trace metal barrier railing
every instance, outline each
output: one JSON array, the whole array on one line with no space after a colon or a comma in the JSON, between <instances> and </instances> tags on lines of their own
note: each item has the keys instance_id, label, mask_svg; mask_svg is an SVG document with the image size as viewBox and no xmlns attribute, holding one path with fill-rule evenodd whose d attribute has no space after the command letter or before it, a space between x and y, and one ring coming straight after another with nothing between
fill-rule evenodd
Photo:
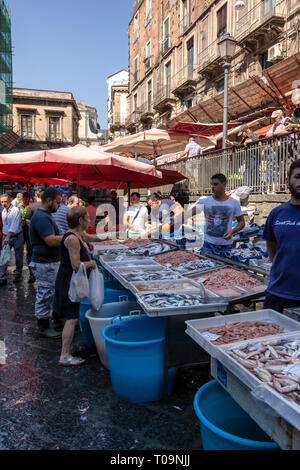
<instances>
[{"instance_id":1,"label":"metal barrier railing","mask_svg":"<svg viewBox=\"0 0 300 470\"><path fill-rule=\"evenodd\" d=\"M162 168L172 169L178 171L187 177L188 181L185 184L185 189L191 195L203 195L211 193L210 181L213 174L218 173L224 173L228 179L227 189L231 190L240 186L246 185L252 187L255 194L286 192L286 180L288 169L293 160L300 158L300 132L298 132L271 139L262 139L256 143L245 146L237 146L233 148L228 148L224 151L212 152L204 153L202 156L183 160L172 164L162 165ZM172 190L172 186L160 188L161 192L165 194Z\"/></svg>"}]
</instances>

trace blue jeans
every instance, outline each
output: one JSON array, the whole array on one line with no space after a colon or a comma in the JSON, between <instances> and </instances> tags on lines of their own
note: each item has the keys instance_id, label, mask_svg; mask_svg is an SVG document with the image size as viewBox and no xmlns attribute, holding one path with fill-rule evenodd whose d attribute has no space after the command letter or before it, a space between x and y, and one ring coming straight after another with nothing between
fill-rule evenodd
<instances>
[{"instance_id":1,"label":"blue jeans","mask_svg":"<svg viewBox=\"0 0 300 470\"><path fill-rule=\"evenodd\" d=\"M216 255L218 254L213 251L215 250L221 250L228 249L232 249L232 244L228 245L216 245L208 242L204 242L201 252L202 255L211 254L216 254Z\"/></svg>"}]
</instances>

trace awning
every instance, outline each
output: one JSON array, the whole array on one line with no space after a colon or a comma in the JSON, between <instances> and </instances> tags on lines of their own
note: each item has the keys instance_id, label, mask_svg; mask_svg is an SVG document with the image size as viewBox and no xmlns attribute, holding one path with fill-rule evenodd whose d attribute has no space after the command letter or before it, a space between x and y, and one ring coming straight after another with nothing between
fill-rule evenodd
<instances>
[{"instance_id":1,"label":"awning","mask_svg":"<svg viewBox=\"0 0 300 470\"><path fill-rule=\"evenodd\" d=\"M10 151L18 143L21 138L20 136L11 129L11 130L0 136L0 152L2 153Z\"/></svg>"},{"instance_id":2,"label":"awning","mask_svg":"<svg viewBox=\"0 0 300 470\"><path fill-rule=\"evenodd\" d=\"M184 132L190 134L200 135L207 136L212 136L222 131L223 129L223 123L209 123L191 122L187 122L181 121L174 124L176 125L169 130L180 132ZM240 122L233 122L227 124L229 129L238 125Z\"/></svg>"},{"instance_id":3,"label":"awning","mask_svg":"<svg viewBox=\"0 0 300 470\"><path fill-rule=\"evenodd\" d=\"M229 121L238 120L245 120L253 118L262 111L266 114L266 108L279 108L288 103L290 99L285 95L290 92L292 88L292 82L300 78L300 53L298 53L274 65L263 71L263 77L255 76L229 89L228 98L228 117ZM203 101L168 122L166 127L171 128L179 122L198 122L219 123L220 119L220 113L223 114L224 93L220 93L213 97Z\"/></svg>"}]
</instances>

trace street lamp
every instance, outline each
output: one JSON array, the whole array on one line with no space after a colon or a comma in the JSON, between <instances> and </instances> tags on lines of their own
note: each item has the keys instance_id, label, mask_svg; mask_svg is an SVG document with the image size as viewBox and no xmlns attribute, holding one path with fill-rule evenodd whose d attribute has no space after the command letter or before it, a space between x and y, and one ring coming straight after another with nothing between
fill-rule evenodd
<instances>
[{"instance_id":1,"label":"street lamp","mask_svg":"<svg viewBox=\"0 0 300 470\"><path fill-rule=\"evenodd\" d=\"M224 60L223 68L224 66L224 102L223 125L223 134L222 149L224 150L226 147L227 134L228 126L228 85L229 77L230 63L234 55L237 40L230 36L228 32L226 32L218 39L218 46L219 54L220 58Z\"/></svg>"}]
</instances>

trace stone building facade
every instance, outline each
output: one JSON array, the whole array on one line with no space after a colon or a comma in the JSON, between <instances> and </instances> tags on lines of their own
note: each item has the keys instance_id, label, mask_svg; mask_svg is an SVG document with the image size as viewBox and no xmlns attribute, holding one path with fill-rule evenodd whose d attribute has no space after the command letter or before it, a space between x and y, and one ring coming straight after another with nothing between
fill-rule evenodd
<instances>
[{"instance_id":1,"label":"stone building facade","mask_svg":"<svg viewBox=\"0 0 300 470\"><path fill-rule=\"evenodd\" d=\"M218 52L218 39L226 31L237 40L235 53L231 65L229 80L229 120L254 117L256 113L271 106L280 106L281 89L268 73L269 68L299 53L300 49L300 1L294 0L135 0L133 8L133 15L128 27L129 45L129 81L128 112L126 122L126 129L128 133L151 127L169 127L176 117L189 114L201 122L222 122L224 79L223 63Z\"/></svg>"},{"instance_id":2,"label":"stone building facade","mask_svg":"<svg viewBox=\"0 0 300 470\"><path fill-rule=\"evenodd\" d=\"M79 142L84 145L89 146L94 145L99 146L104 145L107 141L107 130L101 129L98 120L98 114L96 108L82 102L78 102L77 105L80 112L81 118L79 122Z\"/></svg>"},{"instance_id":3,"label":"stone building facade","mask_svg":"<svg viewBox=\"0 0 300 470\"><path fill-rule=\"evenodd\" d=\"M79 143L78 127L81 116L76 102L73 97L72 93L55 91L13 88L13 121L14 131L21 137L14 150L17 151L24 151L72 146Z\"/></svg>"},{"instance_id":4,"label":"stone building facade","mask_svg":"<svg viewBox=\"0 0 300 470\"><path fill-rule=\"evenodd\" d=\"M108 133L109 141L113 141L118 138L125 134L125 123L127 112L127 98L129 89L128 76L129 78L128 71L123 69L107 78L108 92Z\"/></svg>"}]
</instances>

